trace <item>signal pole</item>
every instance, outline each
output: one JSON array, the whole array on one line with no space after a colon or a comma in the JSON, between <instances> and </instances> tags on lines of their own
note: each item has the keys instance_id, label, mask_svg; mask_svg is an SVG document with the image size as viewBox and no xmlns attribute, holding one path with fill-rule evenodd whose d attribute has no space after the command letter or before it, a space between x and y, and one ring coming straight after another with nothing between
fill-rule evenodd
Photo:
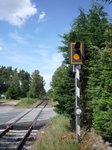
<instances>
[{"instance_id":1,"label":"signal pole","mask_svg":"<svg viewBox=\"0 0 112 150\"><path fill-rule=\"evenodd\" d=\"M79 144L80 140L80 118L82 111L80 108L80 102L79 104L80 98L80 74L81 66L83 63L85 57L84 56L84 44L82 42L78 42L74 43L71 42L69 48L69 60L71 65L73 65L73 72L75 72L75 99L76 97L75 104L74 113L76 117L76 140Z\"/></svg>"},{"instance_id":2,"label":"signal pole","mask_svg":"<svg viewBox=\"0 0 112 150\"><path fill-rule=\"evenodd\" d=\"M81 111L79 102L80 98L80 72L81 66L80 65L76 65L75 68L75 94L76 98L75 103L75 108L76 122L76 140L79 144L80 140L80 119Z\"/></svg>"}]
</instances>

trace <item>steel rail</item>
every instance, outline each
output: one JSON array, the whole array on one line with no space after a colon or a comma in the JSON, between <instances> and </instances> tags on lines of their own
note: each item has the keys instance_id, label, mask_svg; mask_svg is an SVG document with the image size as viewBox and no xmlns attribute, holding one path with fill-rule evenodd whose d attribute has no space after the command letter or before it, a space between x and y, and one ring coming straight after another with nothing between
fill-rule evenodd
<instances>
[{"instance_id":1,"label":"steel rail","mask_svg":"<svg viewBox=\"0 0 112 150\"><path fill-rule=\"evenodd\" d=\"M0 133L0 137L1 139L3 135L4 136L9 130L13 129L14 124L16 123L26 115L31 112L34 108L36 108L42 104L45 100L42 100L41 102L34 107L32 108L27 112L21 116L7 127L4 131Z\"/></svg>"},{"instance_id":2,"label":"steel rail","mask_svg":"<svg viewBox=\"0 0 112 150\"><path fill-rule=\"evenodd\" d=\"M23 138L20 142L19 145L18 145L16 150L21 150L23 147L27 138L30 134L33 129L34 126L37 121L37 120L45 107L46 107L47 104L48 106L48 99L45 104L38 114L33 121L31 125Z\"/></svg>"}]
</instances>

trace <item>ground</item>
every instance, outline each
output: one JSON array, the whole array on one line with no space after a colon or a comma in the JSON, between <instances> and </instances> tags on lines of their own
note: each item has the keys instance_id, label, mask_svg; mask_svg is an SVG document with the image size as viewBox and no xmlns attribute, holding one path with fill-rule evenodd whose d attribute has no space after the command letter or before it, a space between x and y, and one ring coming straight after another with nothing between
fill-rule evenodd
<instances>
[{"instance_id":1,"label":"ground","mask_svg":"<svg viewBox=\"0 0 112 150\"><path fill-rule=\"evenodd\" d=\"M5 123L18 115L24 111L23 109L15 109L15 105L20 101L9 101L7 102L1 103L0 106L0 125Z\"/></svg>"},{"instance_id":2,"label":"ground","mask_svg":"<svg viewBox=\"0 0 112 150\"><path fill-rule=\"evenodd\" d=\"M0 105L0 127L2 128L4 127L5 129L6 125L7 125L13 122L21 116L27 112L29 112L31 108L23 108L25 109L21 108L23 109L19 108L15 108L15 105L19 102L17 101L13 102L3 103ZM35 127L38 126L45 125L45 124L47 121L55 116L56 116L56 114L53 110L53 109L54 108L49 106L45 108L42 113L40 117L39 116L39 120ZM30 124L39 112L40 110L40 108L36 108L34 109L23 118L19 121L17 121L19 122L15 125L21 128L25 128L28 124Z\"/></svg>"},{"instance_id":3,"label":"ground","mask_svg":"<svg viewBox=\"0 0 112 150\"><path fill-rule=\"evenodd\" d=\"M108 142L104 142L102 138L93 131L95 130L93 130L87 134L87 136L83 138L80 145L76 145L75 141L75 133L70 131L69 130L70 126L69 125L69 121L67 118L58 116L57 115L53 110L54 108L50 106L47 106L43 111L41 115L38 120L38 121L35 125L35 129L39 129L45 125L47 121L56 116L57 116L57 119L54 118L53 121L50 122L45 130L48 130L46 131L42 130L42 135L44 135L44 140L43 137L40 141L39 139L40 144L37 143L34 149L36 149L36 147L42 146L41 143L42 142L43 144L43 140L48 146L48 142L50 139L53 143L55 139L56 141L54 144L58 141L58 145L59 144L61 140L61 144L57 146L59 147L61 145L66 147L67 150L72 147L72 149L75 145L77 148L80 147L80 150L88 150L86 149L95 150L112 150L112 145L108 145L110 144ZM32 108L25 108L23 109L15 107L15 105L20 101L11 101L13 102L1 103L0 106L0 128L6 128L7 125L13 122L21 116L30 110ZM30 124L39 112L40 108L36 108L28 114L23 118L16 124L15 128L24 129ZM49 145L50 147L52 146L50 145ZM41 150L41 149L42 148L38 149ZM46 140L49 139L48 141ZM44 144L43 146L45 146ZM55 144L54 146L56 146ZM45 149L47 150L47 148ZM49 133L46 133L47 132Z\"/></svg>"}]
</instances>

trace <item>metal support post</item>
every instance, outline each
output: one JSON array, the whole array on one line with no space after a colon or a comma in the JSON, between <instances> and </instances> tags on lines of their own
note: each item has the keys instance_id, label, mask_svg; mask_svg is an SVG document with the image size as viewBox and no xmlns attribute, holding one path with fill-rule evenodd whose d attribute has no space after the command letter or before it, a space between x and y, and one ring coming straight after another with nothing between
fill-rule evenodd
<instances>
[{"instance_id":1,"label":"metal support post","mask_svg":"<svg viewBox=\"0 0 112 150\"><path fill-rule=\"evenodd\" d=\"M73 72L75 72L75 65L73 65Z\"/></svg>"}]
</instances>

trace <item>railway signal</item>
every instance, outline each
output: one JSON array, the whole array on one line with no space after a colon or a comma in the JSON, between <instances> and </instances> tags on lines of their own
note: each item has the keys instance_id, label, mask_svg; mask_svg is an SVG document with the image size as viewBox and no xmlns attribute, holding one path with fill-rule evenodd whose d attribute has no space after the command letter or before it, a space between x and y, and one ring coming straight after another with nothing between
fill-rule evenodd
<instances>
[{"instance_id":1,"label":"railway signal","mask_svg":"<svg viewBox=\"0 0 112 150\"><path fill-rule=\"evenodd\" d=\"M81 42L72 43L74 42L70 43L69 50L69 60L70 64L74 65L78 65L83 63L84 59L84 44Z\"/></svg>"},{"instance_id":2,"label":"railway signal","mask_svg":"<svg viewBox=\"0 0 112 150\"><path fill-rule=\"evenodd\" d=\"M84 44L81 42L77 42L73 43L74 42L70 43L69 48L69 61L72 66L73 64L73 72L75 72L75 98L76 96L75 105L75 110L74 108L75 112L74 113L76 117L76 139L78 143L80 140L80 117L82 113L82 109L81 111L79 100L80 100L80 74L81 66L83 63L85 58L84 55L85 54L84 51Z\"/></svg>"}]
</instances>

